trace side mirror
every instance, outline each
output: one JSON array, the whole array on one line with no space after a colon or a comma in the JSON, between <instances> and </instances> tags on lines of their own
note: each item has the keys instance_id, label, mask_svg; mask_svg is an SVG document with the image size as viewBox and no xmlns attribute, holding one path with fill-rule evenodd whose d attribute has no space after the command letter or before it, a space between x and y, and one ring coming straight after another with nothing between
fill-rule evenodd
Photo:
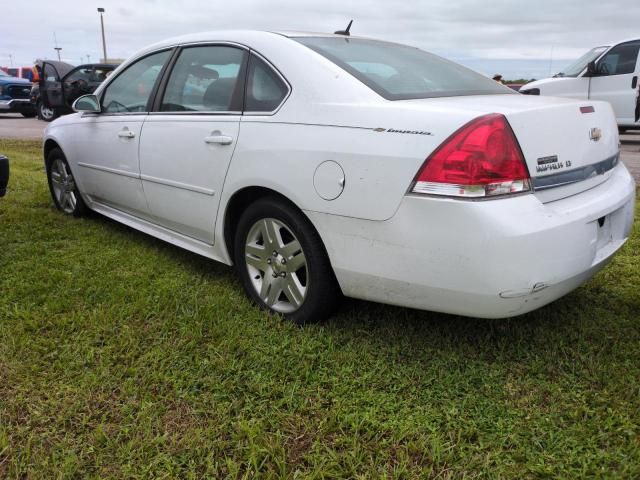
<instances>
[{"instance_id":1,"label":"side mirror","mask_svg":"<svg viewBox=\"0 0 640 480\"><path fill-rule=\"evenodd\" d=\"M594 61L589 62L587 66L587 76L591 77L596 76L598 75L598 71L595 59Z\"/></svg>"},{"instance_id":2,"label":"side mirror","mask_svg":"<svg viewBox=\"0 0 640 480\"><path fill-rule=\"evenodd\" d=\"M97 97L92 94L87 94L89 95L84 95L75 100L72 107L75 112L100 113L101 111L100 103Z\"/></svg>"}]
</instances>

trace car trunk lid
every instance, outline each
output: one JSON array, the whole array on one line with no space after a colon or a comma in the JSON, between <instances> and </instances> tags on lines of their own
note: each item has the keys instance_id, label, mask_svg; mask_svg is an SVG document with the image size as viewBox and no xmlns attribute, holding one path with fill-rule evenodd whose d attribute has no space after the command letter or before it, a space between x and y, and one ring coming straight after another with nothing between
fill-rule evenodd
<instances>
[{"instance_id":1,"label":"car trunk lid","mask_svg":"<svg viewBox=\"0 0 640 480\"><path fill-rule=\"evenodd\" d=\"M522 95L483 95L417 100L422 103L440 107L459 108L473 118L490 113L500 113L505 115L519 143L529 171L536 195L545 203L579 193L607 180L611 171L619 161L619 138L614 114L608 103L593 101L581 101L548 97L534 97Z\"/></svg>"},{"instance_id":2,"label":"car trunk lid","mask_svg":"<svg viewBox=\"0 0 640 480\"><path fill-rule=\"evenodd\" d=\"M607 104L598 102L572 102L567 104L547 105L542 108L512 112L506 115L518 140L525 158L536 194L544 202L555 200L581 192L607 180L611 171L619 162L619 141L617 127L611 107Z\"/></svg>"}]
</instances>

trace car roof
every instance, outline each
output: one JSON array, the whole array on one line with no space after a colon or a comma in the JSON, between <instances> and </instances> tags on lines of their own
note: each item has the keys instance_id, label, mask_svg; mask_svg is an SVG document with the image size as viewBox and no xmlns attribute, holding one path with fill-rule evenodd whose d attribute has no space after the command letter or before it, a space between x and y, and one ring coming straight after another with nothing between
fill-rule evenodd
<instances>
[{"instance_id":1,"label":"car roof","mask_svg":"<svg viewBox=\"0 0 640 480\"><path fill-rule=\"evenodd\" d=\"M37 63L39 64L48 63L52 65L57 69L58 68L73 68L75 67L71 64L67 62L54 60L42 59L44 60L39 60Z\"/></svg>"},{"instance_id":2,"label":"car roof","mask_svg":"<svg viewBox=\"0 0 640 480\"><path fill-rule=\"evenodd\" d=\"M177 45L184 43L188 43L224 41L241 41L245 40L248 42L257 41L268 41L276 36L289 38L300 37L350 38L371 39L367 37L353 36L348 36L330 33L297 31L277 31L255 30L217 30L213 31L200 32L174 37L167 39L144 48L143 51L150 51L155 49Z\"/></svg>"},{"instance_id":3,"label":"car roof","mask_svg":"<svg viewBox=\"0 0 640 480\"><path fill-rule=\"evenodd\" d=\"M640 41L640 39L639 37L635 37L633 38L629 38L622 40L621 40L614 42L610 42L609 45L613 46L625 43L634 42Z\"/></svg>"},{"instance_id":4,"label":"car roof","mask_svg":"<svg viewBox=\"0 0 640 480\"><path fill-rule=\"evenodd\" d=\"M307 37L336 38L364 39L374 39L369 37L354 35L347 35L331 33L300 31L275 31L271 32L290 38L299 37Z\"/></svg>"},{"instance_id":5,"label":"car roof","mask_svg":"<svg viewBox=\"0 0 640 480\"><path fill-rule=\"evenodd\" d=\"M36 63L43 66L45 62L51 65L55 68L57 73L60 78L64 77L70 71L75 68L73 65L66 62L51 60L42 60Z\"/></svg>"},{"instance_id":6,"label":"car roof","mask_svg":"<svg viewBox=\"0 0 640 480\"><path fill-rule=\"evenodd\" d=\"M195 42L222 41L228 38L244 38L258 37L267 38L278 34L274 32L253 30L242 30L225 29L221 30L216 30L192 33L168 38L149 46L149 48L154 48L184 43Z\"/></svg>"},{"instance_id":7,"label":"car roof","mask_svg":"<svg viewBox=\"0 0 640 480\"><path fill-rule=\"evenodd\" d=\"M109 67L114 69L118 67L119 64L105 63L91 63L89 64L82 64L75 67L73 68L77 68L84 67L82 68L93 67L98 67L102 68Z\"/></svg>"}]
</instances>

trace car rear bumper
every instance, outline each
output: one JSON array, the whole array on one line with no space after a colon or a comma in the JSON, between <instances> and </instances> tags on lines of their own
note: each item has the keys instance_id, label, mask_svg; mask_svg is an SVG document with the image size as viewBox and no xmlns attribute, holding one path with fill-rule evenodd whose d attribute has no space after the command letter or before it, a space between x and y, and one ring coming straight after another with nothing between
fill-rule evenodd
<instances>
[{"instance_id":1,"label":"car rear bumper","mask_svg":"<svg viewBox=\"0 0 640 480\"><path fill-rule=\"evenodd\" d=\"M35 112L35 106L31 102L31 100L27 98L28 99L22 99L0 100L0 113L31 113Z\"/></svg>"},{"instance_id":2,"label":"car rear bumper","mask_svg":"<svg viewBox=\"0 0 640 480\"><path fill-rule=\"evenodd\" d=\"M587 191L559 200L543 204L534 194L487 201L464 201L407 195L393 218L383 222L367 221L306 211L322 236L340 285L347 296L403 306L483 318L501 318L523 314L553 301L581 285L608 263L630 234L635 207L635 184L624 165L620 164L613 171L609 180Z\"/></svg>"}]
</instances>

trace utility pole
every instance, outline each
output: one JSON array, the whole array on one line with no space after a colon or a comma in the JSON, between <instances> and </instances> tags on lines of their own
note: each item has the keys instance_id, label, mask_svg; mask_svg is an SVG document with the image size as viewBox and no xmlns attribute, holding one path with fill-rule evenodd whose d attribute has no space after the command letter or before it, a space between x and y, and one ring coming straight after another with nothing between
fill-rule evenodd
<instances>
[{"instance_id":1,"label":"utility pole","mask_svg":"<svg viewBox=\"0 0 640 480\"><path fill-rule=\"evenodd\" d=\"M105 11L105 9L100 7L96 9L100 14L101 30L102 36L103 56L103 60L106 64L107 60L107 55L106 44L104 27L103 14Z\"/></svg>"},{"instance_id":2,"label":"utility pole","mask_svg":"<svg viewBox=\"0 0 640 480\"><path fill-rule=\"evenodd\" d=\"M7 55L9 56L10 62L10 66L13 67L13 55L11 54Z\"/></svg>"},{"instance_id":3,"label":"utility pole","mask_svg":"<svg viewBox=\"0 0 640 480\"><path fill-rule=\"evenodd\" d=\"M57 40L57 36L55 32L53 33L54 37L54 50L56 50L57 51L58 61L61 61L60 50L61 52L62 48L58 46Z\"/></svg>"},{"instance_id":4,"label":"utility pole","mask_svg":"<svg viewBox=\"0 0 640 480\"><path fill-rule=\"evenodd\" d=\"M90 56L91 58L90 54L88 54L86 55L87 59L87 63L91 63L90 60Z\"/></svg>"}]
</instances>

